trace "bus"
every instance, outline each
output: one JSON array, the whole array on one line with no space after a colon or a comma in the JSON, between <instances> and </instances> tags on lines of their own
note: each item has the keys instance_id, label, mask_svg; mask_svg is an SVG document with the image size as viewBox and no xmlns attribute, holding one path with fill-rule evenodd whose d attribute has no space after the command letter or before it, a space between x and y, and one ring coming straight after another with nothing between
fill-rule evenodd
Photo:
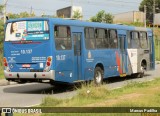
<instances>
[{"instance_id":1,"label":"bus","mask_svg":"<svg viewBox=\"0 0 160 116\"><path fill-rule=\"evenodd\" d=\"M75 83L77 82L93 80L95 84L101 84L103 80L109 77L124 77L128 75L134 75L138 77L143 77L145 71L151 70L155 70L155 63L154 42L153 33L151 29L147 28L138 27L114 24L109 24L92 22L88 22L77 20L72 20L56 18L24 18L20 19L8 20L5 26L4 53L3 63L4 65L4 72L5 78L9 81L13 81L21 83L32 82L41 82L44 80L48 80L52 84L57 82L68 83Z\"/></svg>"}]
</instances>

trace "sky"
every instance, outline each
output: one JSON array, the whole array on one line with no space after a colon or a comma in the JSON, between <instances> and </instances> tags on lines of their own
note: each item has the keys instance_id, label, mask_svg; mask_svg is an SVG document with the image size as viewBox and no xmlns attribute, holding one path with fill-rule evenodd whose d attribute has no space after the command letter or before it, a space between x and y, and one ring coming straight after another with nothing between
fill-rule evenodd
<instances>
[{"instance_id":1,"label":"sky","mask_svg":"<svg viewBox=\"0 0 160 116\"><path fill-rule=\"evenodd\" d=\"M83 19L86 20L90 18L91 17L96 15L98 11L105 10L107 14L108 13L111 13L112 15L125 12L134 11L138 11L138 8L142 0L8 0L7 3L6 9L7 13L18 13L26 11L30 13L32 9L37 16L39 16L43 14L43 13L46 15L56 15L56 10L73 5L76 6L80 6L82 7ZM5 0L0 0L0 4L3 4Z\"/></svg>"}]
</instances>

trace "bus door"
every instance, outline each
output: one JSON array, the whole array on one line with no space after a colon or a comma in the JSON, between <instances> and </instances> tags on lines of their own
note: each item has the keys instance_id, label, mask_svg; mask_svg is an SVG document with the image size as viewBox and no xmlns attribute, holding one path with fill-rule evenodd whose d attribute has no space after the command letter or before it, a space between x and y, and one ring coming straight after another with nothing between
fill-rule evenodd
<instances>
[{"instance_id":1,"label":"bus door","mask_svg":"<svg viewBox=\"0 0 160 116\"><path fill-rule=\"evenodd\" d=\"M127 56L126 51L127 53L126 48L126 36L124 35L119 35L119 48L121 53L120 56L121 61L120 65L121 69L121 73L120 76L126 76L127 70Z\"/></svg>"},{"instance_id":2,"label":"bus door","mask_svg":"<svg viewBox=\"0 0 160 116\"><path fill-rule=\"evenodd\" d=\"M78 77L77 78L77 80L81 80L80 79L82 75L81 74L81 65L82 67L81 60L81 41L82 33L73 33L72 38L73 36L73 41L74 45L73 43L74 47L74 78Z\"/></svg>"}]
</instances>

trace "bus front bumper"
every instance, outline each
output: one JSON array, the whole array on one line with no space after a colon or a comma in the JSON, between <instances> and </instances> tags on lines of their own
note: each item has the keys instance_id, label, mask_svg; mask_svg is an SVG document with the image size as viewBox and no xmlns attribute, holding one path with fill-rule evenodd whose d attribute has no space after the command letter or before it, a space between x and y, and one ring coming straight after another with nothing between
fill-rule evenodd
<instances>
[{"instance_id":1,"label":"bus front bumper","mask_svg":"<svg viewBox=\"0 0 160 116\"><path fill-rule=\"evenodd\" d=\"M50 80L55 80L55 71L53 70L48 71L50 72L9 72L5 70L4 71L4 75L7 80L25 79L27 80L28 79L35 79Z\"/></svg>"}]
</instances>

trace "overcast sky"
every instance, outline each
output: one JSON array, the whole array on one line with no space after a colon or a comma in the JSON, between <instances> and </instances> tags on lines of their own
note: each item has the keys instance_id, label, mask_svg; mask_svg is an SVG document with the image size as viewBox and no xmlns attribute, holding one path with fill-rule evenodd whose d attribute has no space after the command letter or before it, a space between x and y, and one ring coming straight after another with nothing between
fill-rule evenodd
<instances>
[{"instance_id":1,"label":"overcast sky","mask_svg":"<svg viewBox=\"0 0 160 116\"><path fill-rule=\"evenodd\" d=\"M30 12L32 8L32 10L36 13L35 14L39 16L43 13L45 13L45 15L54 15L56 14L56 10L61 8L69 6L72 4L76 6L81 6L83 11L83 19L88 19L92 16L94 16L97 12L101 10L105 10L107 13L116 14L124 12L133 11L138 11L138 9L139 5L142 0L8 0L7 5L7 12L16 13L23 12L25 11ZM4 0L0 0L0 4L3 4Z\"/></svg>"}]
</instances>

